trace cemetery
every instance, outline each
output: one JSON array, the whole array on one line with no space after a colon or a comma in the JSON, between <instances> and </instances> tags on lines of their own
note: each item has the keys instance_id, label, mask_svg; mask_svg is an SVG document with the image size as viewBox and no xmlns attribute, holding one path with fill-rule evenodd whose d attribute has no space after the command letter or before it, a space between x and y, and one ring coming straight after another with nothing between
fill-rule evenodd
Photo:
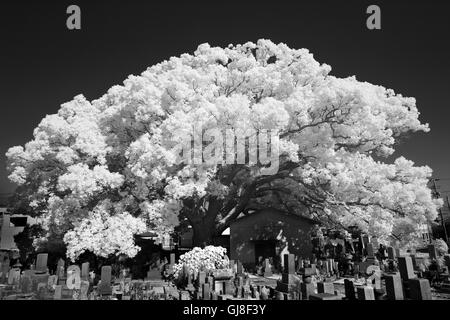
<instances>
[{"instance_id":1,"label":"cemetery","mask_svg":"<svg viewBox=\"0 0 450 320\"><path fill-rule=\"evenodd\" d=\"M229 259L225 248L209 246L202 249L197 247L177 258L176 252L170 253L169 258L157 259L150 265L144 279L136 279L126 267L114 273L112 265L104 265L98 270L91 270L89 262L71 264L63 259L58 260L55 271L49 272L49 253L39 253L29 269L23 269L19 262L10 268L8 255L5 251L1 253L0 297L4 300L445 300L450 299L450 255L435 244L428 244L425 250L405 252L396 247L379 245L375 239L364 235L354 239L349 240L323 238L318 246L314 238L311 257L305 257L290 253L281 253L278 264L272 257L260 257L253 267L239 260Z\"/></svg>"}]
</instances>

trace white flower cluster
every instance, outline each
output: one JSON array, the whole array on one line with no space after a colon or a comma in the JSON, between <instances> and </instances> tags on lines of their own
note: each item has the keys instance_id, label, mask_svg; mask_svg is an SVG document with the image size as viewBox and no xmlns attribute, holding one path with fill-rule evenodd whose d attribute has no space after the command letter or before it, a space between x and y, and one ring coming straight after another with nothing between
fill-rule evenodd
<instances>
[{"instance_id":1,"label":"white flower cluster","mask_svg":"<svg viewBox=\"0 0 450 320\"><path fill-rule=\"evenodd\" d=\"M207 246L203 249L196 247L192 249L192 250L181 256L180 255L179 263L174 266L174 275L176 279L183 271L184 266L186 265L188 270L189 274L195 274L198 272L203 270L208 271L214 271L214 270L227 268L229 264L229 260L226 254L226 248L219 246Z\"/></svg>"},{"instance_id":2,"label":"white flower cluster","mask_svg":"<svg viewBox=\"0 0 450 320\"><path fill-rule=\"evenodd\" d=\"M134 257L140 249L134 242L134 235L146 231L146 225L142 219L134 217L126 212L112 216L100 209L90 213L88 219L83 219L79 225L65 234L64 241L67 246L67 256L73 261L81 254L86 251L92 252L98 256L106 257L112 254L120 255L124 254L130 257Z\"/></svg>"}]
</instances>

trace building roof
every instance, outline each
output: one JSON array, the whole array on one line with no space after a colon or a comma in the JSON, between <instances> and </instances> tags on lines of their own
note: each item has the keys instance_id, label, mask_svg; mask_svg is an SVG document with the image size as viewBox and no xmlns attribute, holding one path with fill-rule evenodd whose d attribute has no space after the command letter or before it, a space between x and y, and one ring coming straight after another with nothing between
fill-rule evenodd
<instances>
[{"instance_id":1,"label":"building roof","mask_svg":"<svg viewBox=\"0 0 450 320\"><path fill-rule=\"evenodd\" d=\"M262 209L247 215L241 217L230 223L232 224L237 223L245 219L247 219L254 216L255 215L263 214L264 212L268 212L278 214L278 215L296 219L308 222L312 224L320 224L320 222L318 221L304 216L292 214L287 212L276 209L270 208L265 208L267 209Z\"/></svg>"}]
</instances>

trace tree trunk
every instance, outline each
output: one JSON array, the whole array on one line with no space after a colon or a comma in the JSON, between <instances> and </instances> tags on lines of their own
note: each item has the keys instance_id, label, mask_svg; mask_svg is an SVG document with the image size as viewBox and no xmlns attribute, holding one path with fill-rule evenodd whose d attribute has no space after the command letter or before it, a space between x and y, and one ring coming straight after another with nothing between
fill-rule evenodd
<instances>
[{"instance_id":1,"label":"tree trunk","mask_svg":"<svg viewBox=\"0 0 450 320\"><path fill-rule=\"evenodd\" d=\"M208 223L204 221L197 221L194 223L192 223L193 231L193 245L199 247L203 247L209 245L213 245L214 243L214 238L216 235L216 228L215 223Z\"/></svg>"}]
</instances>

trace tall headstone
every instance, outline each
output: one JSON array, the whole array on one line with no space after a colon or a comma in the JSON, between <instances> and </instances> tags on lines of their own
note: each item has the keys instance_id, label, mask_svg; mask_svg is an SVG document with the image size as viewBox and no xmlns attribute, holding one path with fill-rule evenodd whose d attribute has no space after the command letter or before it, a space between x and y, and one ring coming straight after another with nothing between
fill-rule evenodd
<instances>
[{"instance_id":1,"label":"tall headstone","mask_svg":"<svg viewBox=\"0 0 450 320\"><path fill-rule=\"evenodd\" d=\"M206 284L206 272L202 271L201 270L198 274L198 282L200 289L205 282Z\"/></svg>"},{"instance_id":2,"label":"tall headstone","mask_svg":"<svg viewBox=\"0 0 450 320\"><path fill-rule=\"evenodd\" d=\"M269 261L270 260L266 258L264 262L264 277L268 277L272 276L272 273L271 266Z\"/></svg>"},{"instance_id":3,"label":"tall headstone","mask_svg":"<svg viewBox=\"0 0 450 320\"><path fill-rule=\"evenodd\" d=\"M389 246L388 248L387 246L387 251L388 257L389 259L394 260L396 258L395 253L395 252L394 248Z\"/></svg>"},{"instance_id":4,"label":"tall headstone","mask_svg":"<svg viewBox=\"0 0 450 320\"><path fill-rule=\"evenodd\" d=\"M403 300L404 298L402 282L401 278L399 274L395 274L393 275L386 275L385 277L385 281L387 298L390 300Z\"/></svg>"},{"instance_id":5,"label":"tall headstone","mask_svg":"<svg viewBox=\"0 0 450 320\"><path fill-rule=\"evenodd\" d=\"M407 256L403 256L405 257L398 257L398 265L400 273L402 280L407 281L410 279L416 278L416 275L414 274L414 270L411 257Z\"/></svg>"},{"instance_id":6,"label":"tall headstone","mask_svg":"<svg viewBox=\"0 0 450 320\"><path fill-rule=\"evenodd\" d=\"M374 258L375 256L374 251L374 247L372 243L368 243L366 246L367 256L370 258Z\"/></svg>"},{"instance_id":7,"label":"tall headstone","mask_svg":"<svg viewBox=\"0 0 450 320\"><path fill-rule=\"evenodd\" d=\"M40 253L37 255L36 268L36 272L39 273L46 273L47 271L47 267L48 253Z\"/></svg>"},{"instance_id":8,"label":"tall headstone","mask_svg":"<svg viewBox=\"0 0 450 320\"><path fill-rule=\"evenodd\" d=\"M202 290L203 300L210 300L210 284L206 283L205 282L202 286Z\"/></svg>"},{"instance_id":9,"label":"tall headstone","mask_svg":"<svg viewBox=\"0 0 450 320\"><path fill-rule=\"evenodd\" d=\"M435 245L431 244L429 244L428 247L429 258L432 259L436 259L438 256L437 251Z\"/></svg>"},{"instance_id":10,"label":"tall headstone","mask_svg":"<svg viewBox=\"0 0 450 320\"><path fill-rule=\"evenodd\" d=\"M99 288L100 294L103 295L111 295L112 293L111 280L111 270L112 272L111 266L103 266L101 269L101 282Z\"/></svg>"},{"instance_id":11,"label":"tall headstone","mask_svg":"<svg viewBox=\"0 0 450 320\"><path fill-rule=\"evenodd\" d=\"M357 287L358 299L361 300L375 300L375 292L373 287L367 286L363 286L361 287Z\"/></svg>"},{"instance_id":12,"label":"tall headstone","mask_svg":"<svg viewBox=\"0 0 450 320\"><path fill-rule=\"evenodd\" d=\"M412 261L414 271L415 270L419 269L418 268L417 259L416 261L416 256L415 254L411 254L410 256Z\"/></svg>"},{"instance_id":13,"label":"tall headstone","mask_svg":"<svg viewBox=\"0 0 450 320\"><path fill-rule=\"evenodd\" d=\"M88 300L88 299L89 281L85 280L81 280L80 290L80 294L79 299L82 300Z\"/></svg>"},{"instance_id":14,"label":"tall headstone","mask_svg":"<svg viewBox=\"0 0 450 320\"><path fill-rule=\"evenodd\" d=\"M83 280L87 280L89 277L89 262L86 262L82 264L81 271L81 277Z\"/></svg>"},{"instance_id":15,"label":"tall headstone","mask_svg":"<svg viewBox=\"0 0 450 320\"><path fill-rule=\"evenodd\" d=\"M56 300L60 300L62 297L62 285L56 285L54 293L54 298L52 299Z\"/></svg>"},{"instance_id":16,"label":"tall headstone","mask_svg":"<svg viewBox=\"0 0 450 320\"><path fill-rule=\"evenodd\" d=\"M170 264L173 265L176 263L175 254L176 253L171 253L170 256Z\"/></svg>"},{"instance_id":17,"label":"tall headstone","mask_svg":"<svg viewBox=\"0 0 450 320\"><path fill-rule=\"evenodd\" d=\"M295 255L293 254L285 254L284 257L284 273L291 274L295 274Z\"/></svg>"},{"instance_id":18,"label":"tall headstone","mask_svg":"<svg viewBox=\"0 0 450 320\"><path fill-rule=\"evenodd\" d=\"M366 245L370 242L369 237L370 236L364 235L362 238L362 242L364 246L368 246Z\"/></svg>"},{"instance_id":19,"label":"tall headstone","mask_svg":"<svg viewBox=\"0 0 450 320\"><path fill-rule=\"evenodd\" d=\"M354 284L351 280L345 279L344 278L344 283L345 293L346 299L351 300L355 300L356 298L355 293L355 289Z\"/></svg>"},{"instance_id":20,"label":"tall headstone","mask_svg":"<svg viewBox=\"0 0 450 320\"><path fill-rule=\"evenodd\" d=\"M237 263L237 268L236 273L239 275L243 274L243 267L242 262L238 260Z\"/></svg>"},{"instance_id":21,"label":"tall headstone","mask_svg":"<svg viewBox=\"0 0 450 320\"><path fill-rule=\"evenodd\" d=\"M301 295L303 300L309 300L310 293L311 294L313 294L315 290L314 288L314 284L310 282L303 282L301 283L300 284L300 289Z\"/></svg>"},{"instance_id":22,"label":"tall headstone","mask_svg":"<svg viewBox=\"0 0 450 320\"><path fill-rule=\"evenodd\" d=\"M421 279L417 278L415 279L410 279L409 282L409 298L415 300L432 300L430 284L428 279Z\"/></svg>"}]
</instances>

